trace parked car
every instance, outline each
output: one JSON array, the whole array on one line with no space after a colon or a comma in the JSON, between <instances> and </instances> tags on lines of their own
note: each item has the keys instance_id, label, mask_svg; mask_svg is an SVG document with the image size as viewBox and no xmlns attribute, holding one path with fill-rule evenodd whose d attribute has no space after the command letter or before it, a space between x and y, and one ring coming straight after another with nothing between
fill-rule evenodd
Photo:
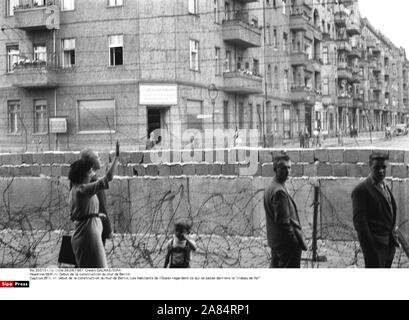
<instances>
[{"instance_id":1,"label":"parked car","mask_svg":"<svg viewBox=\"0 0 409 320\"><path fill-rule=\"evenodd\" d=\"M409 130L408 131L408 126L405 124L397 124L394 130L394 135L396 136L407 135Z\"/></svg>"}]
</instances>

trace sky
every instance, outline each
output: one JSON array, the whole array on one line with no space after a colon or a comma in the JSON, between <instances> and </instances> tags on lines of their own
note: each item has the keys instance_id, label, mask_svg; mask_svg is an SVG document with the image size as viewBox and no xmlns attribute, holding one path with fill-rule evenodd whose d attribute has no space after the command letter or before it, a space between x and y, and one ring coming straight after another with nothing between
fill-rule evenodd
<instances>
[{"instance_id":1,"label":"sky","mask_svg":"<svg viewBox=\"0 0 409 320\"><path fill-rule=\"evenodd\" d=\"M398 47L404 47L409 58L409 17L408 13L409 7L409 1L405 0L358 0L361 16L368 18L372 25L386 36Z\"/></svg>"}]
</instances>

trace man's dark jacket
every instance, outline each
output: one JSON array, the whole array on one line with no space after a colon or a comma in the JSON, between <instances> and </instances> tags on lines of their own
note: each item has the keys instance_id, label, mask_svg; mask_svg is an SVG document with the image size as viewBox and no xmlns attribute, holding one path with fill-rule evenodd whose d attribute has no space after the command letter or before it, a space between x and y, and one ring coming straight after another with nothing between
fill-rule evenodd
<instances>
[{"instance_id":1,"label":"man's dark jacket","mask_svg":"<svg viewBox=\"0 0 409 320\"><path fill-rule=\"evenodd\" d=\"M394 236L394 231L396 223L397 213L397 209L396 202L392 193L385 183L386 189L390 196L391 201L390 203L380 186L374 184L373 179L369 177L355 188L352 193L353 209L353 220L355 229L356 229L361 246L364 246L368 249L374 248L377 243L386 246L393 245L398 246Z\"/></svg>"},{"instance_id":2,"label":"man's dark jacket","mask_svg":"<svg viewBox=\"0 0 409 320\"><path fill-rule=\"evenodd\" d=\"M305 241L300 222L296 205L293 199L288 193L283 185L274 180L265 192L264 199L264 204L266 215L267 232L268 244L271 249L295 248L296 249L307 250L307 246Z\"/></svg>"}]
</instances>

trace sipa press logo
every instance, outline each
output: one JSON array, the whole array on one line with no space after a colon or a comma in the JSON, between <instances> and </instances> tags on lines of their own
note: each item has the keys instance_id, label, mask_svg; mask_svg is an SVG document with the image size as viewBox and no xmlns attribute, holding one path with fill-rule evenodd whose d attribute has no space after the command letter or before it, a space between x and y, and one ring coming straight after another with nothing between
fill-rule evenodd
<instances>
[{"instance_id":1,"label":"sipa press logo","mask_svg":"<svg viewBox=\"0 0 409 320\"><path fill-rule=\"evenodd\" d=\"M3 288L29 288L30 286L30 282L28 281L0 281L0 289Z\"/></svg>"}]
</instances>

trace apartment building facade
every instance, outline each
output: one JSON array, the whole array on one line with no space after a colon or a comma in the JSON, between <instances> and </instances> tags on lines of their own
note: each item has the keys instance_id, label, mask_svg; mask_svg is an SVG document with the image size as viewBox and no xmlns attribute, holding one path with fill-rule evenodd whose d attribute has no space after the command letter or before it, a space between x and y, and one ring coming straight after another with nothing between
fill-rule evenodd
<instances>
[{"instance_id":1,"label":"apartment building facade","mask_svg":"<svg viewBox=\"0 0 409 320\"><path fill-rule=\"evenodd\" d=\"M381 38L360 17L357 1L332 2L307 0L103 0L4 0L0 2L1 20L0 45L6 57L0 61L0 103L2 107L0 133L1 150L26 149L78 149L91 145L98 149L111 148L117 138L130 149L143 149L151 132L162 128L163 143L176 148L181 141L191 141L191 137L206 129L259 129L259 144L273 146L285 140L298 138L299 132L305 128L311 133L318 128L330 137L354 127L361 131L369 130L369 123L379 121L379 129L389 115L396 123L407 120L408 86L408 63L403 50L394 48L390 41L383 41L390 62L396 73L381 75L391 83L379 97L389 98L387 117L369 102L375 99L368 76L370 69L363 53L371 52L370 37Z\"/></svg>"}]
</instances>

